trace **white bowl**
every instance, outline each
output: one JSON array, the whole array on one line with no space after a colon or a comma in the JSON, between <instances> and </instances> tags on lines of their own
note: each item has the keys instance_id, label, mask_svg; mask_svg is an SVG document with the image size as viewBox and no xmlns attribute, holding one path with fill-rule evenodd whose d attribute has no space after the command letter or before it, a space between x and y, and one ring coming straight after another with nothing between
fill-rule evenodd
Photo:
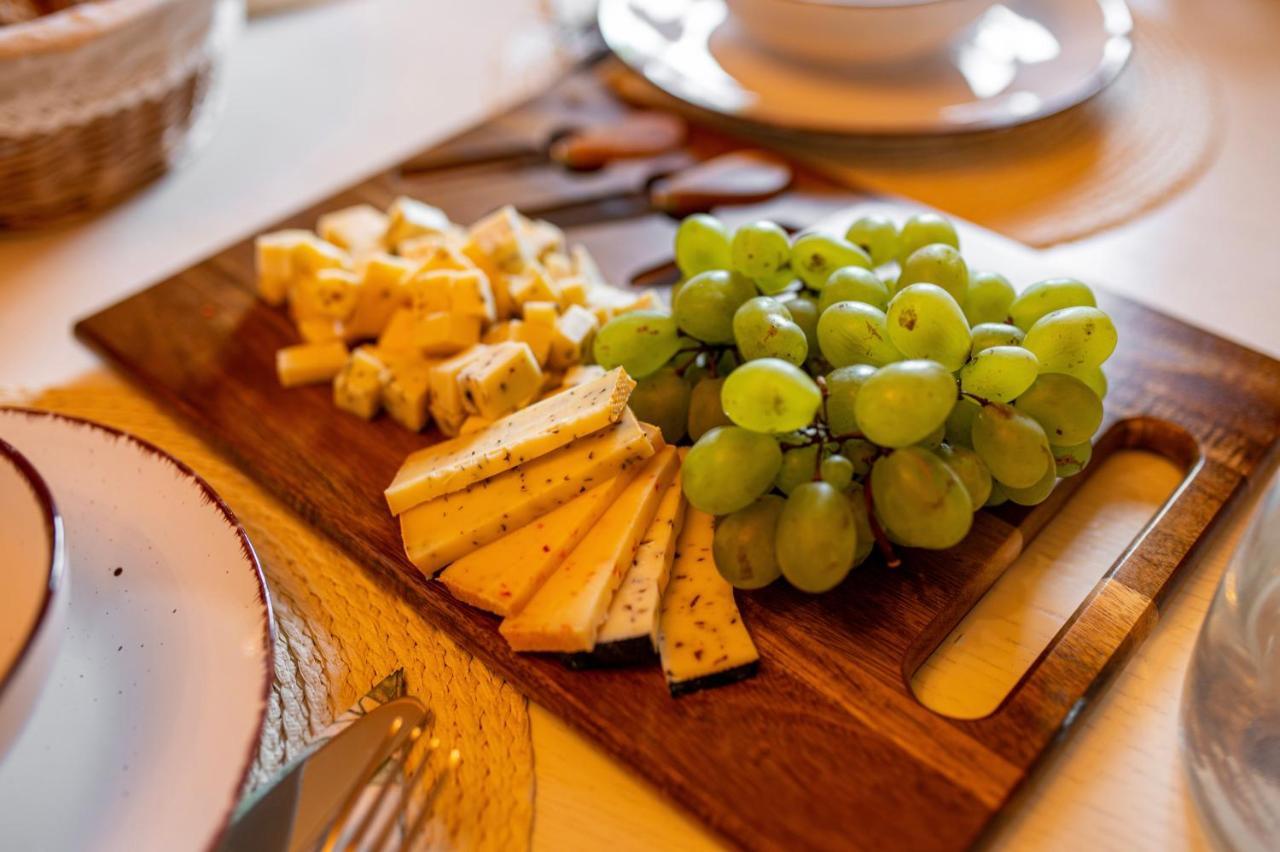
<instances>
[{"instance_id":1,"label":"white bowl","mask_svg":"<svg viewBox=\"0 0 1280 852\"><path fill-rule=\"evenodd\" d=\"M0 641L0 760L20 733L51 670L63 632L67 593L62 522L47 486L31 464L11 446L0 439Z\"/></svg>"},{"instance_id":2,"label":"white bowl","mask_svg":"<svg viewBox=\"0 0 1280 852\"><path fill-rule=\"evenodd\" d=\"M939 51L994 2L990 0L725 0L732 20L758 45L790 59L837 66L894 64L924 58Z\"/></svg>"}]
</instances>

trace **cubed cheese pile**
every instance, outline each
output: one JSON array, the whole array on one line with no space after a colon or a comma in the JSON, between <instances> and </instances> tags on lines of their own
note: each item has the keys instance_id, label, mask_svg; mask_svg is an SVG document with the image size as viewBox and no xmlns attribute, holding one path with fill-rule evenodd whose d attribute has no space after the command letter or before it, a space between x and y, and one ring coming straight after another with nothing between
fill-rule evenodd
<instances>
[{"instance_id":1,"label":"cubed cheese pile","mask_svg":"<svg viewBox=\"0 0 1280 852\"><path fill-rule=\"evenodd\" d=\"M582 373L597 328L614 315L655 304L653 292L637 294L607 285L586 249L567 246L563 232L547 222L527 219L508 206L465 228L452 223L441 210L413 199L399 198L385 212L363 204L321 215L315 231L287 230L262 235L256 242L258 293L269 304L286 306L302 341L277 352L277 373L284 387L331 381L336 406L368 420L383 411L406 428L419 432L433 421L445 435L455 436L475 431L549 393L595 375Z\"/></svg>"},{"instance_id":2,"label":"cubed cheese pile","mask_svg":"<svg viewBox=\"0 0 1280 852\"><path fill-rule=\"evenodd\" d=\"M572 386L476 429L410 454L386 492L388 507L398 517L408 559L427 576L437 576L458 599L504 617L499 630L515 651L561 653L573 665L609 665L658 658L673 694L736 680L754 672L759 657L737 609L732 587L717 573L711 551L714 519L686 505L679 476L682 453L663 442L660 431L637 421L626 405L635 384L623 370L578 367L568 378ZM509 357L500 353L512 341L498 341L479 355L449 367L459 375L445 384L480 411L499 411L507 405L498 392L469 381L467 370L486 375L491 361L508 364Z\"/></svg>"}]
</instances>

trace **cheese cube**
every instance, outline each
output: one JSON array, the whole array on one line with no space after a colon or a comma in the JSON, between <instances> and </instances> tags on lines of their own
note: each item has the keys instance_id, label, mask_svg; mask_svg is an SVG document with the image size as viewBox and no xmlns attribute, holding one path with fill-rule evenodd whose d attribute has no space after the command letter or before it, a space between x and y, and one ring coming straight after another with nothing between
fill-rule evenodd
<instances>
[{"instance_id":1,"label":"cheese cube","mask_svg":"<svg viewBox=\"0 0 1280 852\"><path fill-rule=\"evenodd\" d=\"M572 304L586 306L588 302L588 286L584 278L575 274L557 281L560 292L560 305L566 308Z\"/></svg>"},{"instance_id":2,"label":"cheese cube","mask_svg":"<svg viewBox=\"0 0 1280 852\"><path fill-rule=\"evenodd\" d=\"M530 323L521 323L516 330L516 338L529 346L536 360L540 366L545 366L548 360L552 341L554 334L554 328Z\"/></svg>"},{"instance_id":3,"label":"cheese cube","mask_svg":"<svg viewBox=\"0 0 1280 852\"><path fill-rule=\"evenodd\" d=\"M326 269L351 269L353 265L350 255L338 247L311 234L309 239L301 242L295 247L293 254L293 267L295 276L305 276Z\"/></svg>"},{"instance_id":4,"label":"cheese cube","mask_svg":"<svg viewBox=\"0 0 1280 852\"><path fill-rule=\"evenodd\" d=\"M344 339L344 325L342 321L324 317L300 318L295 324L301 338L308 343L320 343Z\"/></svg>"},{"instance_id":5,"label":"cheese cube","mask_svg":"<svg viewBox=\"0 0 1280 852\"><path fill-rule=\"evenodd\" d=\"M678 470L678 457L676 447L664 447L655 454L567 558L517 614L504 620L499 630L516 651L584 652L592 650L614 594L631 564L644 534L648 530L659 503Z\"/></svg>"},{"instance_id":6,"label":"cheese cube","mask_svg":"<svg viewBox=\"0 0 1280 852\"><path fill-rule=\"evenodd\" d=\"M414 267L411 262L383 253L376 253L367 258L358 272L359 286L356 303L351 315L344 324L348 340L357 340L377 337L384 330L394 312L403 304L405 297L403 287Z\"/></svg>"},{"instance_id":7,"label":"cheese cube","mask_svg":"<svg viewBox=\"0 0 1280 852\"><path fill-rule=\"evenodd\" d=\"M464 406L470 413L493 420L506 415L524 406L536 397L541 387L542 375L540 367L528 345L522 342L508 342L492 345L484 355L471 361L459 372L458 379L462 391Z\"/></svg>"},{"instance_id":8,"label":"cheese cube","mask_svg":"<svg viewBox=\"0 0 1280 852\"><path fill-rule=\"evenodd\" d=\"M408 304L416 316L424 316L431 313L448 312L450 308L450 296L447 277L438 271L415 273L404 285L405 296Z\"/></svg>"},{"instance_id":9,"label":"cheese cube","mask_svg":"<svg viewBox=\"0 0 1280 852\"><path fill-rule=\"evenodd\" d=\"M521 306L529 302L538 301L559 302L559 291L555 284L539 265L530 265L524 272L509 275L507 281L508 291L513 302Z\"/></svg>"},{"instance_id":10,"label":"cheese cube","mask_svg":"<svg viewBox=\"0 0 1280 852\"><path fill-rule=\"evenodd\" d=\"M294 262L295 250L302 243L316 238L306 230L294 229L264 234L255 239L255 253L258 293L259 297L271 305L279 305L284 302L297 276Z\"/></svg>"},{"instance_id":11,"label":"cheese cube","mask_svg":"<svg viewBox=\"0 0 1280 852\"><path fill-rule=\"evenodd\" d=\"M416 316L414 328L414 340L418 348L427 355L452 355L479 343L482 323L481 318L446 312L439 312Z\"/></svg>"},{"instance_id":12,"label":"cheese cube","mask_svg":"<svg viewBox=\"0 0 1280 852\"><path fill-rule=\"evenodd\" d=\"M361 257L380 250L383 246L382 241L388 225L388 217L381 211L368 204L359 204L322 215L318 220L316 230L320 237L357 257Z\"/></svg>"},{"instance_id":13,"label":"cheese cube","mask_svg":"<svg viewBox=\"0 0 1280 852\"><path fill-rule=\"evenodd\" d=\"M411 431L421 431L428 423L429 383L430 371L435 362L426 359L416 354L400 352L378 354L387 367L383 374L382 402L389 416L398 423Z\"/></svg>"},{"instance_id":14,"label":"cheese cube","mask_svg":"<svg viewBox=\"0 0 1280 852\"><path fill-rule=\"evenodd\" d=\"M540 261L547 273L558 285L567 280L576 277L573 260L563 250L550 252L540 259Z\"/></svg>"},{"instance_id":15,"label":"cheese cube","mask_svg":"<svg viewBox=\"0 0 1280 852\"><path fill-rule=\"evenodd\" d=\"M482 337L482 342L488 344L500 343L506 341L519 340L519 329L524 323L518 319L497 322L487 328Z\"/></svg>"},{"instance_id":16,"label":"cheese cube","mask_svg":"<svg viewBox=\"0 0 1280 852\"><path fill-rule=\"evenodd\" d=\"M470 415L463 423L459 430L459 436L469 435L483 430L489 427L494 421L488 418L477 415Z\"/></svg>"},{"instance_id":17,"label":"cheese cube","mask_svg":"<svg viewBox=\"0 0 1280 852\"><path fill-rule=\"evenodd\" d=\"M558 305L552 301L534 301L523 304L522 309L524 320L531 324L539 324L548 328L554 328L559 316Z\"/></svg>"},{"instance_id":18,"label":"cheese cube","mask_svg":"<svg viewBox=\"0 0 1280 852\"><path fill-rule=\"evenodd\" d=\"M482 344L467 350L432 367L429 373L429 410L441 431L448 436L456 436L467 417L458 380L458 374L471 360L483 357L489 347ZM418 501L415 495L410 495L402 504L388 494L388 500L393 512L398 512ZM405 470L404 465L395 479L400 483ZM404 464L409 466L414 455ZM396 489L396 482L391 487Z\"/></svg>"},{"instance_id":19,"label":"cheese cube","mask_svg":"<svg viewBox=\"0 0 1280 852\"><path fill-rule=\"evenodd\" d=\"M425 261L435 256L442 249L448 249L459 255L466 243L466 233L451 225L448 230L438 233L426 234L409 238L398 243L395 248L398 255L409 260ZM475 266L468 257L468 265Z\"/></svg>"},{"instance_id":20,"label":"cheese cube","mask_svg":"<svg viewBox=\"0 0 1280 852\"><path fill-rule=\"evenodd\" d=\"M304 276L297 282L291 295L291 308L298 319L324 318L342 320L352 314L359 296L359 286L354 273L342 268L326 268Z\"/></svg>"},{"instance_id":21,"label":"cheese cube","mask_svg":"<svg viewBox=\"0 0 1280 852\"><path fill-rule=\"evenodd\" d=\"M279 383L285 387L292 387L331 380L341 371L348 359L347 347L340 341L302 344L282 348L276 352L276 364Z\"/></svg>"},{"instance_id":22,"label":"cheese cube","mask_svg":"<svg viewBox=\"0 0 1280 852\"><path fill-rule=\"evenodd\" d=\"M399 351L418 351L415 335L416 319L412 310L408 308L397 308L392 314L378 338L377 347L384 352Z\"/></svg>"},{"instance_id":23,"label":"cheese cube","mask_svg":"<svg viewBox=\"0 0 1280 852\"><path fill-rule=\"evenodd\" d=\"M333 388L335 406L365 419L371 419L380 408L383 379L386 367L370 347L361 347L353 352L347 363L335 378Z\"/></svg>"},{"instance_id":24,"label":"cheese cube","mask_svg":"<svg viewBox=\"0 0 1280 852\"><path fill-rule=\"evenodd\" d=\"M548 364L554 369L564 369L581 362L599 325L594 314L582 307L574 305L568 308L557 320L555 331L552 338Z\"/></svg>"},{"instance_id":25,"label":"cheese cube","mask_svg":"<svg viewBox=\"0 0 1280 852\"><path fill-rule=\"evenodd\" d=\"M521 216L521 224L525 242L533 256L539 260L552 254L562 254L565 250L565 236L562 230L553 224L544 220L530 220L525 217Z\"/></svg>"},{"instance_id":26,"label":"cheese cube","mask_svg":"<svg viewBox=\"0 0 1280 852\"><path fill-rule=\"evenodd\" d=\"M419 272L410 282L408 286L414 308L418 313L445 310L461 315L477 317L489 323L496 319L495 305L488 278L482 270L472 268L463 270L438 270Z\"/></svg>"},{"instance_id":27,"label":"cheese cube","mask_svg":"<svg viewBox=\"0 0 1280 852\"><path fill-rule=\"evenodd\" d=\"M442 241L431 252L421 254L414 259L419 263L418 270L420 274L435 271L463 271L480 269L470 259L454 246Z\"/></svg>"},{"instance_id":28,"label":"cheese cube","mask_svg":"<svg viewBox=\"0 0 1280 852\"><path fill-rule=\"evenodd\" d=\"M606 285L607 283L597 264L585 247L579 244L572 247L570 254L575 274L583 278L588 288L596 286Z\"/></svg>"},{"instance_id":29,"label":"cheese cube","mask_svg":"<svg viewBox=\"0 0 1280 852\"><path fill-rule=\"evenodd\" d=\"M410 238L446 233L451 229L452 224L442 210L419 201L403 196L396 199L388 209L387 214L388 220L384 241L388 247L395 249Z\"/></svg>"},{"instance_id":30,"label":"cheese cube","mask_svg":"<svg viewBox=\"0 0 1280 852\"><path fill-rule=\"evenodd\" d=\"M509 204L476 222L469 229L469 238L474 249L487 258L489 262L499 270L506 273L519 273L530 263L536 261L536 257L526 240L522 218Z\"/></svg>"}]
</instances>

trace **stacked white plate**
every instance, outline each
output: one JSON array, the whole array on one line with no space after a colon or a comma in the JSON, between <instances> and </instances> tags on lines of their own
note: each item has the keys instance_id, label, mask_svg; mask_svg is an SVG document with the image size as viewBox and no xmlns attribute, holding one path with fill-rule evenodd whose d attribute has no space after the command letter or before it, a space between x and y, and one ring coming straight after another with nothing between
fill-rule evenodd
<instances>
[{"instance_id":1,"label":"stacked white plate","mask_svg":"<svg viewBox=\"0 0 1280 852\"><path fill-rule=\"evenodd\" d=\"M211 847L225 826L257 750L272 677L273 626L265 582L250 543L232 513L202 479L156 447L101 426L52 414L0 408L0 587L0 817L6 847L30 849L175 849Z\"/></svg>"}]
</instances>

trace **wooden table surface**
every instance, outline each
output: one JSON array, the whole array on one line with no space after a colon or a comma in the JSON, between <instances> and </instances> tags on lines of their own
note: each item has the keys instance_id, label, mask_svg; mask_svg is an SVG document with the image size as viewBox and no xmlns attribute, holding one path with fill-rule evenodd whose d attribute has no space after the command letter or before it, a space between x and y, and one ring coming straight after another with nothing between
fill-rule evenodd
<instances>
[{"instance_id":1,"label":"wooden table surface","mask_svg":"<svg viewBox=\"0 0 1280 852\"><path fill-rule=\"evenodd\" d=\"M228 59L224 109L212 139L188 166L104 215L74 226L36 234L0 235L0 387L36 387L69 379L98 363L70 338L70 322L318 197L536 90L563 67L540 9L551 0L476 0L454 5L447 23L418 0L339 0L252 22ZM1219 158L1195 187L1133 223L1047 253L1064 272L1095 281L1275 356L1280 356L1280 241L1275 238L1275 198L1280 196L1280 150L1275 145L1280 62L1272 41L1280 28L1280 6L1270 0L1130 0L1140 12L1165 19L1201 51L1215 74L1226 120ZM989 839L999 848L1200 849L1208 842L1188 797L1178 747L1178 708L1184 670L1201 621L1246 512L1238 512L1162 610L1161 623L1041 770ZM536 706L532 711L538 787L534 846L540 849L714 849L716 839ZM968 703L1036 645L1036 619L1012 618L1028 597L1012 587L962 628L975 639L947 650L956 667L928 666L926 689L940 702ZM1035 558L1055 562L1055 575L1073 576L1072 566L1097 565L1098 553L1114 553L1132 536L1134 520L1168 487L1168 473L1157 460L1137 458L1117 474L1103 523L1087 511L1049 536ZM1045 614L1075 606L1066 582L1061 593L1034 599L1032 611ZM979 666L964 651L990 645L1005 649Z\"/></svg>"}]
</instances>

